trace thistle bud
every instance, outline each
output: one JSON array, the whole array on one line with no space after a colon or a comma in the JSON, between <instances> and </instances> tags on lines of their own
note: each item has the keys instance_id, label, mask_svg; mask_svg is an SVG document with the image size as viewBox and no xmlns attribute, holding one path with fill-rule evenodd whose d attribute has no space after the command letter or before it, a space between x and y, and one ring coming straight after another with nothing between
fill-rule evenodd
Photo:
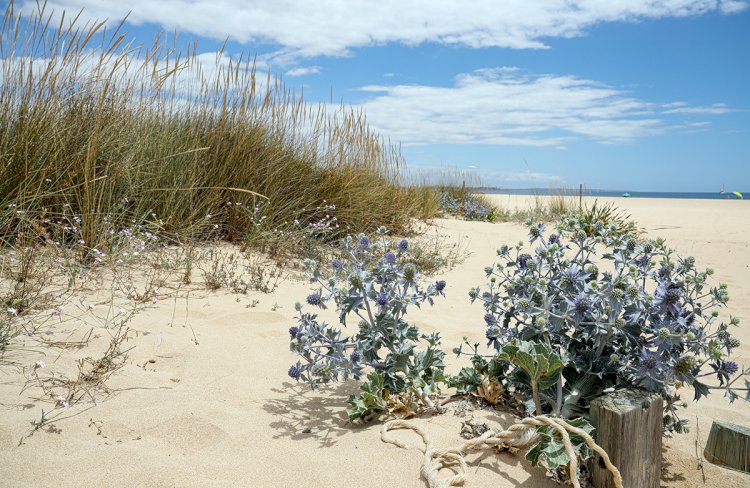
<instances>
[{"instance_id":1,"label":"thistle bud","mask_svg":"<svg viewBox=\"0 0 750 488\"><path fill-rule=\"evenodd\" d=\"M404 268L404 276L408 283L409 282L414 282L414 281L416 277L417 271L415 266L411 264L407 264Z\"/></svg>"}]
</instances>

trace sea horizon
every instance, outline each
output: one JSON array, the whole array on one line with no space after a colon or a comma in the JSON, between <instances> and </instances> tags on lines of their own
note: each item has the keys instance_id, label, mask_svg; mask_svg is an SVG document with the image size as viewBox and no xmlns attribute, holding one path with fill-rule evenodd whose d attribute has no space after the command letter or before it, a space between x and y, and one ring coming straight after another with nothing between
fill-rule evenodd
<instances>
[{"instance_id":1,"label":"sea horizon","mask_svg":"<svg viewBox=\"0 0 750 488\"><path fill-rule=\"evenodd\" d=\"M624 197L626 194L628 198L663 198L686 199L722 199L741 200L731 190L724 193L718 191L714 192L709 192L639 191L617 190L589 189L583 188L583 195L589 197ZM490 194L529 195L551 196L563 193L570 196L577 196L580 191L576 188L535 188L507 189L491 187L479 187L475 190L480 193ZM750 195L750 191L746 192L742 191L741 194L746 195Z\"/></svg>"}]
</instances>

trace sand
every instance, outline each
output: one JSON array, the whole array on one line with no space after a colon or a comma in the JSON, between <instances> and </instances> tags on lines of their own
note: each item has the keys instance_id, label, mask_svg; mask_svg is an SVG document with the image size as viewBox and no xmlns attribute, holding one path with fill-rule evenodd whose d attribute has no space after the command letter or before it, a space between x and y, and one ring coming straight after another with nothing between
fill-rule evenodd
<instances>
[{"instance_id":1,"label":"sand","mask_svg":"<svg viewBox=\"0 0 750 488\"><path fill-rule=\"evenodd\" d=\"M65 487L69 486L146 487L200 486L205 487L366 487L389 486L424 488L419 472L421 454L415 450L406 451L379 441L379 424L352 428L343 418L346 395L357 390L351 382L313 392L289 380L286 372L293 359L288 350L288 327L293 324L294 304L309 292L305 281L289 280L271 295L236 296L228 292L192 291L186 307L185 299L164 300L134 317L129 363L109 379L110 396L70 407L67 418L35 433L19 447L18 442L49 403L38 402L39 390L21 391L25 378L13 370L0 371L0 487ZM750 203L737 201L614 199L653 236L663 236L684 255L694 255L699 265L715 267L716 279L728 283L731 297L729 311L745 320L735 333L744 343L736 352L740 363L750 364ZM483 267L492 263L497 246L526 238L524 227L513 223L492 224L439 219L432 224L452 242L458 242L469 254L463 263L439 275L448 282L446 299L410 315L424 330L440 329L447 351L464 337L483 339L482 308L467 301L468 288L484 284ZM694 425L690 433L665 440L664 487L716 486L750 487L750 477L705 463L705 483L696 458L696 431L700 432L701 451L713 418L750 425L750 404L739 402L731 405L718 393L699 403L691 403L684 415ZM530 467L520 456L488 454L472 456L468 487L537 487L558 486L545 478L543 470ZM462 418L451 413L418 420L430 433L437 445L454 445L461 440L458 435ZM90 354L85 349L44 356L49 371L68 368L72 359ZM475 412L475 418L507 425L513 420L497 412ZM499 203L510 207L528 205L527 197L494 196ZM24 363L30 365L46 351L36 350L24 354ZM99 330L93 345L106 343L106 335ZM414 435L399 433L413 445L418 442ZM451 357L449 366L455 371L460 363Z\"/></svg>"}]
</instances>

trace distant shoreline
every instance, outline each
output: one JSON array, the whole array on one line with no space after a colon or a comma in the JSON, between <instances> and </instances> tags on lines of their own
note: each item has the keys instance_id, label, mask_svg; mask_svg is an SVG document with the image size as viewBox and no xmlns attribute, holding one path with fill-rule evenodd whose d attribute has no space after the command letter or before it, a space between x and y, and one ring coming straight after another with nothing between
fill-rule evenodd
<instances>
[{"instance_id":1,"label":"distant shoreline","mask_svg":"<svg viewBox=\"0 0 750 488\"><path fill-rule=\"evenodd\" d=\"M739 198L729 192L723 194L719 192L653 192L614 190L605 190L583 189L583 195L589 197L622 197L625 193L629 194L630 198L662 198L685 199L712 199L717 200L727 199L738 200ZM566 195L573 196L578 195L578 189L551 189L539 188L517 189L481 188L475 188L476 193L508 195L533 195L548 196L559 195L564 192ZM745 195L750 195L750 192L741 192Z\"/></svg>"}]
</instances>

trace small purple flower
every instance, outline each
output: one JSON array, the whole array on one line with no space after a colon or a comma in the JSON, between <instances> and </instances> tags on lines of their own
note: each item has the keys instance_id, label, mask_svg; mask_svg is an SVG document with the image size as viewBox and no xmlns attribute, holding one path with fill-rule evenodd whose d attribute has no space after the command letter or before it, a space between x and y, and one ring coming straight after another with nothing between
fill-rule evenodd
<instances>
[{"instance_id":1,"label":"small purple flower","mask_svg":"<svg viewBox=\"0 0 750 488\"><path fill-rule=\"evenodd\" d=\"M383 293L379 293L381 294L376 295L375 301L378 305L382 307L386 306L389 302L389 298L387 294Z\"/></svg>"},{"instance_id":2,"label":"small purple flower","mask_svg":"<svg viewBox=\"0 0 750 488\"><path fill-rule=\"evenodd\" d=\"M386 262L391 263L391 264L396 262L396 258L397 259L395 254L391 252L387 252L384 254L384 258Z\"/></svg>"},{"instance_id":3,"label":"small purple flower","mask_svg":"<svg viewBox=\"0 0 750 488\"><path fill-rule=\"evenodd\" d=\"M493 295L492 294L491 292L487 291L486 291L482 293L482 299L487 300L491 300Z\"/></svg>"},{"instance_id":4,"label":"small purple flower","mask_svg":"<svg viewBox=\"0 0 750 488\"><path fill-rule=\"evenodd\" d=\"M723 364L723 368L727 375L730 376L734 375L738 370L739 368L736 362L732 361L724 361Z\"/></svg>"},{"instance_id":5,"label":"small purple flower","mask_svg":"<svg viewBox=\"0 0 750 488\"><path fill-rule=\"evenodd\" d=\"M577 317L582 318L591 310L592 304L590 299L586 295L580 294L574 298L573 303L573 309Z\"/></svg>"},{"instance_id":6,"label":"small purple flower","mask_svg":"<svg viewBox=\"0 0 750 488\"><path fill-rule=\"evenodd\" d=\"M336 270L340 270L343 266L343 261L337 258L331 261L331 266Z\"/></svg>"},{"instance_id":7,"label":"small purple flower","mask_svg":"<svg viewBox=\"0 0 750 488\"><path fill-rule=\"evenodd\" d=\"M665 365L663 359L659 354L644 348L640 356L637 360L635 373L638 384L647 390L652 391L658 391L665 380Z\"/></svg>"},{"instance_id":8,"label":"small purple flower","mask_svg":"<svg viewBox=\"0 0 750 488\"><path fill-rule=\"evenodd\" d=\"M670 275L671 271L669 267L663 266L658 270L658 275L659 279L663 280L667 279Z\"/></svg>"},{"instance_id":9,"label":"small purple flower","mask_svg":"<svg viewBox=\"0 0 750 488\"><path fill-rule=\"evenodd\" d=\"M400 241L398 245L398 249L402 252L404 252L408 250L409 246L408 241L405 239L404 239Z\"/></svg>"},{"instance_id":10,"label":"small purple flower","mask_svg":"<svg viewBox=\"0 0 750 488\"><path fill-rule=\"evenodd\" d=\"M658 372L661 368L662 364L662 360L660 356L656 353L648 350L644 350L640 358L640 367L645 371L651 373Z\"/></svg>"},{"instance_id":11,"label":"small purple flower","mask_svg":"<svg viewBox=\"0 0 750 488\"><path fill-rule=\"evenodd\" d=\"M442 292L445 288L446 287L446 283L444 280L440 280L435 283L435 287L438 292Z\"/></svg>"},{"instance_id":12,"label":"small purple flower","mask_svg":"<svg viewBox=\"0 0 750 488\"><path fill-rule=\"evenodd\" d=\"M356 350L354 350L350 355L350 361L353 363L359 363L361 356L360 352Z\"/></svg>"},{"instance_id":13,"label":"small purple flower","mask_svg":"<svg viewBox=\"0 0 750 488\"><path fill-rule=\"evenodd\" d=\"M573 286L577 284L580 279L584 277L576 266L571 266L571 267L563 271L561 279L563 284L569 286Z\"/></svg>"},{"instance_id":14,"label":"small purple flower","mask_svg":"<svg viewBox=\"0 0 750 488\"><path fill-rule=\"evenodd\" d=\"M497 324L497 319L493 314L489 313L488 313L484 315L484 321L486 322L487 326L492 326Z\"/></svg>"},{"instance_id":15,"label":"small purple flower","mask_svg":"<svg viewBox=\"0 0 750 488\"><path fill-rule=\"evenodd\" d=\"M559 244L559 236L556 234L550 234L548 238L548 244L550 245L555 244Z\"/></svg>"},{"instance_id":16,"label":"small purple flower","mask_svg":"<svg viewBox=\"0 0 750 488\"><path fill-rule=\"evenodd\" d=\"M302 371L301 365L298 363L289 368L288 373L289 377L293 379L297 380L300 378Z\"/></svg>"},{"instance_id":17,"label":"small purple flower","mask_svg":"<svg viewBox=\"0 0 750 488\"><path fill-rule=\"evenodd\" d=\"M308 304L315 306L319 306L322 302L321 295L319 292L314 292L307 296L306 300Z\"/></svg>"},{"instance_id":18,"label":"small purple flower","mask_svg":"<svg viewBox=\"0 0 750 488\"><path fill-rule=\"evenodd\" d=\"M680 294L681 288L678 284L672 283L668 283L657 286L655 293L658 304L663 311L670 312L675 315L679 314L682 308L679 303L680 301Z\"/></svg>"},{"instance_id":19,"label":"small purple flower","mask_svg":"<svg viewBox=\"0 0 750 488\"><path fill-rule=\"evenodd\" d=\"M519 255L517 259L517 264L520 270L521 269L527 269L528 265L528 261L532 259L532 255L525 253L520 255Z\"/></svg>"},{"instance_id":20,"label":"small purple flower","mask_svg":"<svg viewBox=\"0 0 750 488\"><path fill-rule=\"evenodd\" d=\"M369 248L371 244L370 239L366 236L362 236L359 241L359 246L364 249L368 249Z\"/></svg>"},{"instance_id":21,"label":"small purple flower","mask_svg":"<svg viewBox=\"0 0 750 488\"><path fill-rule=\"evenodd\" d=\"M299 333L299 329L297 327L293 326L289 328L289 332L291 340L296 338L298 333Z\"/></svg>"}]
</instances>

